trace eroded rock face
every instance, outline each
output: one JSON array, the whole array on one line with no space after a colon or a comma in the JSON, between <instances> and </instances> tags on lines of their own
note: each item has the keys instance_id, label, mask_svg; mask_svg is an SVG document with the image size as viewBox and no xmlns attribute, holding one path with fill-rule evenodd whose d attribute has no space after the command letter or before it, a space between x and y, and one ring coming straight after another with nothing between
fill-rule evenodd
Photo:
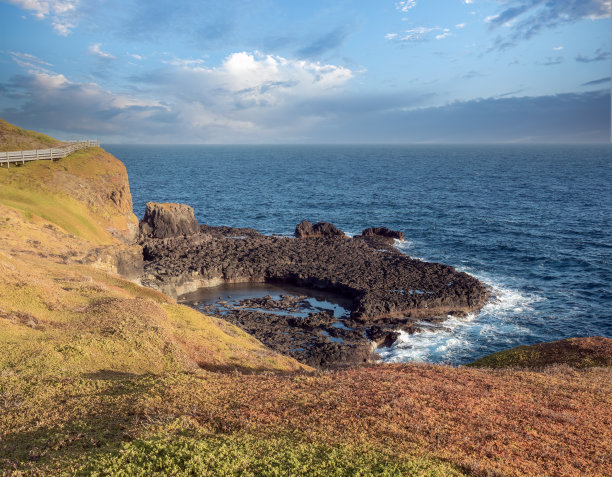
<instances>
[{"instance_id":1,"label":"eroded rock face","mask_svg":"<svg viewBox=\"0 0 612 477\"><path fill-rule=\"evenodd\" d=\"M310 221L305 220L296 226L295 235L298 238L325 237L346 237L343 231L342 231L332 224L327 222L319 222L313 225Z\"/></svg>"},{"instance_id":2,"label":"eroded rock face","mask_svg":"<svg viewBox=\"0 0 612 477\"><path fill-rule=\"evenodd\" d=\"M86 264L112 273L116 273L131 280L139 280L144 271L143 250L141 246L137 244L126 244L116 245L93 248L89 251L88 255L77 261L77 263Z\"/></svg>"},{"instance_id":3,"label":"eroded rock face","mask_svg":"<svg viewBox=\"0 0 612 477\"><path fill-rule=\"evenodd\" d=\"M377 236L386 238L392 241L396 239L399 240L404 241L405 237L404 233L400 231L396 231L389 229L386 227L372 227L366 229L362 231L362 236L366 237L371 236Z\"/></svg>"},{"instance_id":4,"label":"eroded rock face","mask_svg":"<svg viewBox=\"0 0 612 477\"><path fill-rule=\"evenodd\" d=\"M140 235L141 239L152 238L159 239L163 239L188 235L198 234L200 229L194 215L194 211L192 207L183 204L163 203L156 203L150 202L146 204L146 209L144 217L140 223Z\"/></svg>"}]
</instances>

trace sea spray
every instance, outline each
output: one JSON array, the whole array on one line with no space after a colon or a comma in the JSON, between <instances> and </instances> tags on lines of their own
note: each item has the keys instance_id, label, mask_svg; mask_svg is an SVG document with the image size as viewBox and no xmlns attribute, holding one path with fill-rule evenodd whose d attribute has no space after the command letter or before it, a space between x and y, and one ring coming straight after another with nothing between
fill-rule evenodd
<instances>
[{"instance_id":1,"label":"sea spray","mask_svg":"<svg viewBox=\"0 0 612 477\"><path fill-rule=\"evenodd\" d=\"M400 330L398 340L390 347L376 349L383 361L392 363L417 361L456 364L464 364L487 352L491 349L502 349L518 345L527 337L534 334L533 330L522 324L524 314L534 314L533 304L543 300L540 296L523 292L508 286L503 281L485 274L458 267L458 270L474 275L489 287L491 298L478 314L471 313L464 317L447 316L447 320L439 324L424 322L418 323L422 331L410 334ZM412 244L396 241L396 247L407 255Z\"/></svg>"}]
</instances>

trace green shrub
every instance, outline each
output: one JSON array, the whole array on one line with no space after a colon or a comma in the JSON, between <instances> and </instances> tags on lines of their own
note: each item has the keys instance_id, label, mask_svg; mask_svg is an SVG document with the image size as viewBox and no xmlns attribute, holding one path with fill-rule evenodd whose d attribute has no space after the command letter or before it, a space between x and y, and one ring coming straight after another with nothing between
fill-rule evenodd
<instances>
[{"instance_id":1,"label":"green shrub","mask_svg":"<svg viewBox=\"0 0 612 477\"><path fill-rule=\"evenodd\" d=\"M287 438L261 439L246 435L209 435L201 438L179 437L174 438L162 437L134 441L124 445L118 452L93 459L90 463L81 469L82 475L103 476L151 476L155 475L184 476L284 476L297 475L320 476L414 476L463 475L453 467L443 462L419 458L401 459L371 451L362 452L350 447L334 447L324 444L308 444Z\"/></svg>"}]
</instances>

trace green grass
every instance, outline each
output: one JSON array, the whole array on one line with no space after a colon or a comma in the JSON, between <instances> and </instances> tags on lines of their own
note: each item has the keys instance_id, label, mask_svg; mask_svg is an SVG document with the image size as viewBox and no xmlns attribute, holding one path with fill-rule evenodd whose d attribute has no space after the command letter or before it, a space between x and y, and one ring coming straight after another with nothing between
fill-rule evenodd
<instances>
[{"instance_id":1,"label":"green grass","mask_svg":"<svg viewBox=\"0 0 612 477\"><path fill-rule=\"evenodd\" d=\"M452 476L465 475L451 465L437 460L413 457L404 459L369 450L362 450L348 446L332 446L321 443L304 443L291 438L279 438L263 439L248 435L217 435L197 437L175 437L161 436L137 440L123 445L119 451L92 458L90 463L80 469L79 475L102 476L258 476L266 477L295 476L399 476Z\"/></svg>"},{"instance_id":2,"label":"green grass","mask_svg":"<svg viewBox=\"0 0 612 477\"><path fill-rule=\"evenodd\" d=\"M22 211L26 220L30 220L36 215L60 227L66 232L85 239L97 244L111 244L111 239L109 235L95 220L86 206L69 197L50 193L40 190L24 189L10 185L0 186L0 204Z\"/></svg>"}]
</instances>

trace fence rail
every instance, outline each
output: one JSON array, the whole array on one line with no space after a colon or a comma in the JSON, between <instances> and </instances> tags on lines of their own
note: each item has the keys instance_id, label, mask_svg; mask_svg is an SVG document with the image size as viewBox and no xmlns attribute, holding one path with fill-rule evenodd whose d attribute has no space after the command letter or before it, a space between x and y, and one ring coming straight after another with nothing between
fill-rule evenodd
<instances>
[{"instance_id":1,"label":"fence rail","mask_svg":"<svg viewBox=\"0 0 612 477\"><path fill-rule=\"evenodd\" d=\"M25 162L40 160L54 160L63 158L76 151L82 149L89 147L99 147L99 140L88 140L86 141L70 141L67 145L55 148L31 150L14 151L8 152L0 152L0 168L5 164L9 168L11 163L16 164L25 164Z\"/></svg>"}]
</instances>

